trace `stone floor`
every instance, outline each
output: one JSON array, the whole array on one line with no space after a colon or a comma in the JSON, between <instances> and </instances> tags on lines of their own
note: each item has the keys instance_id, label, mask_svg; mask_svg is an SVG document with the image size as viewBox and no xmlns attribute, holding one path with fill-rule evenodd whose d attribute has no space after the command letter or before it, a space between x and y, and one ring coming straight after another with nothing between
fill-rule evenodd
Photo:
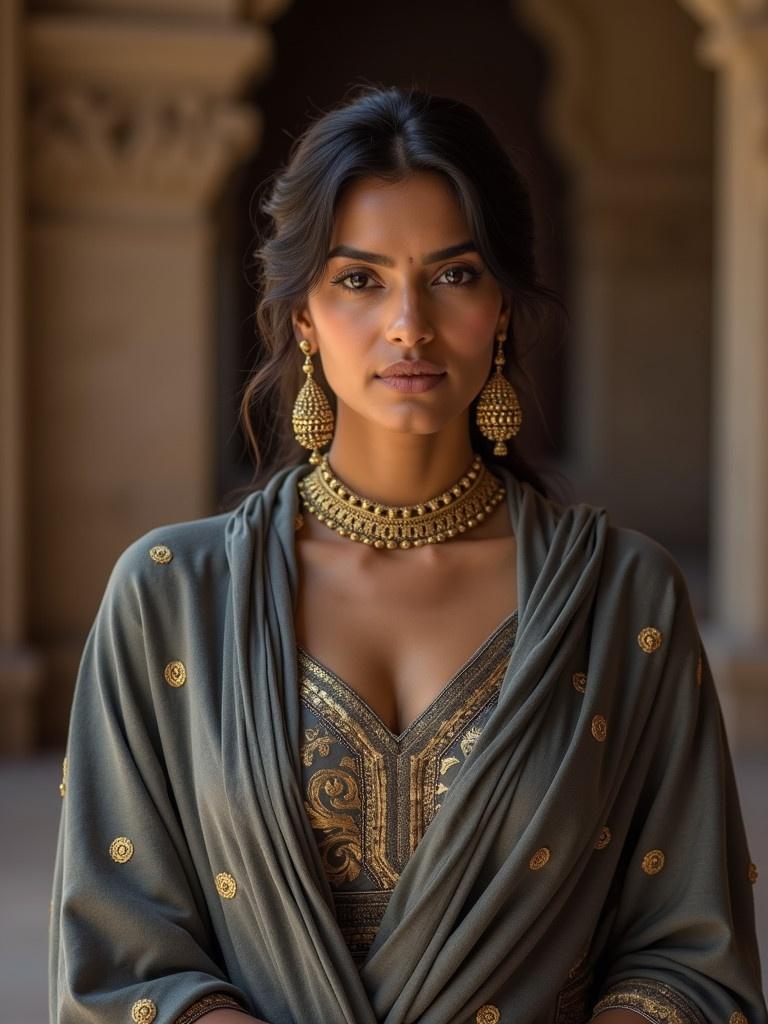
<instances>
[{"instance_id":1,"label":"stone floor","mask_svg":"<svg viewBox=\"0 0 768 1024\"><path fill-rule=\"evenodd\" d=\"M0 820L3 824L4 838L0 846L0 905L2 912L0 931L0 986L3 1024L47 1024L47 932L51 874L60 803L58 788L60 777L60 756L50 756L27 760L0 760ZM736 757L736 765L743 809L753 859L762 872L755 891L764 980L768 988L768 819L766 795L768 784L768 754Z\"/></svg>"}]
</instances>

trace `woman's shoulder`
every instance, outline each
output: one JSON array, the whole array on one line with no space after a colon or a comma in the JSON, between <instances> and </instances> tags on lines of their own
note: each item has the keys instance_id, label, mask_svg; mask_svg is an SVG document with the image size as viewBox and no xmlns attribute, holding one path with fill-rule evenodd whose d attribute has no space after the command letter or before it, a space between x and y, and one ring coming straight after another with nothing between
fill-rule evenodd
<instances>
[{"instance_id":1,"label":"woman's shoulder","mask_svg":"<svg viewBox=\"0 0 768 1024\"><path fill-rule=\"evenodd\" d=\"M610 524L607 529L606 550L613 556L618 566L626 571L633 571L653 577L672 577L678 580L683 580L683 572L676 558L668 547L651 535L635 528Z\"/></svg>"},{"instance_id":2,"label":"woman's shoulder","mask_svg":"<svg viewBox=\"0 0 768 1024\"><path fill-rule=\"evenodd\" d=\"M133 588L140 593L147 588L164 590L168 586L209 584L229 574L226 553L226 528L231 512L224 512L187 520L173 521L152 527L127 544L116 556L106 588Z\"/></svg>"},{"instance_id":3,"label":"woman's shoulder","mask_svg":"<svg viewBox=\"0 0 768 1024\"><path fill-rule=\"evenodd\" d=\"M687 619L694 620L695 616L687 577L677 558L667 546L649 534L632 527L609 524L606 530L605 545L600 576L601 590L610 597L612 606L623 605L628 614L636 614L649 620L664 619L670 627L673 620L678 624Z\"/></svg>"}]
</instances>

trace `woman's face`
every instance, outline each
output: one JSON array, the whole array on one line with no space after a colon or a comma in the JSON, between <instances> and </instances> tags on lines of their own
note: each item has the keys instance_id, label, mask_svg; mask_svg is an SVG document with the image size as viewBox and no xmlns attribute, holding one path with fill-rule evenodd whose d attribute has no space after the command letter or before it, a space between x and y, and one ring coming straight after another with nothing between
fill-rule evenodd
<instances>
[{"instance_id":1,"label":"woman's face","mask_svg":"<svg viewBox=\"0 0 768 1024\"><path fill-rule=\"evenodd\" d=\"M432 433L464 414L487 380L499 330L506 330L510 314L499 284L474 248L471 233L448 181L437 172L419 171L395 185L372 177L351 181L338 200L330 250L321 281L308 297L306 306L293 316L298 338L307 337L319 355L327 382L337 396L339 413L344 414L344 407L389 431ZM426 359L441 375L414 385L401 377L398 386L387 385L380 375L394 362Z\"/></svg>"}]
</instances>

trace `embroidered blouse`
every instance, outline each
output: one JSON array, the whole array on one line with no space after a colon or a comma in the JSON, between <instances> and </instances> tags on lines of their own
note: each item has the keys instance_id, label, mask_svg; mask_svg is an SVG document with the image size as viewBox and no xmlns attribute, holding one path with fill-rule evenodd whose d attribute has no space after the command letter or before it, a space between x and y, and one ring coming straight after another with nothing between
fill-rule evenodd
<instances>
[{"instance_id":1,"label":"embroidered blouse","mask_svg":"<svg viewBox=\"0 0 768 1024\"><path fill-rule=\"evenodd\" d=\"M508 615L439 692L435 700L399 735L394 734L361 696L339 676L301 647L297 648L302 729L301 756L304 804L320 849L324 871L331 886L337 920L355 962L362 963L373 940L396 881L430 823L461 764L466 760L494 707L517 630L517 610Z\"/></svg>"}]
</instances>

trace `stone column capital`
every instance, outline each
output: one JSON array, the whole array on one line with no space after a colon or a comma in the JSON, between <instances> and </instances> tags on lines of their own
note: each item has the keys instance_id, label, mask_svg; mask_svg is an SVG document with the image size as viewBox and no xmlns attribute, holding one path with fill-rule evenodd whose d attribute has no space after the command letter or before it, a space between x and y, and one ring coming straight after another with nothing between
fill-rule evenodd
<instances>
[{"instance_id":1,"label":"stone column capital","mask_svg":"<svg viewBox=\"0 0 768 1024\"><path fill-rule=\"evenodd\" d=\"M702 63L722 72L739 76L743 95L741 116L748 122L761 181L760 196L768 204L768 0L680 0L684 8L702 24L703 31L697 45L697 56Z\"/></svg>"},{"instance_id":2,"label":"stone column capital","mask_svg":"<svg viewBox=\"0 0 768 1024\"><path fill-rule=\"evenodd\" d=\"M26 54L29 82L28 143L28 186L32 208L63 211L188 216L208 206L229 171L257 146L263 129L259 110L238 100L243 89L269 72L273 57L271 36L265 27L250 21L188 19L178 21L79 14L45 13L31 16L26 23Z\"/></svg>"}]
</instances>

